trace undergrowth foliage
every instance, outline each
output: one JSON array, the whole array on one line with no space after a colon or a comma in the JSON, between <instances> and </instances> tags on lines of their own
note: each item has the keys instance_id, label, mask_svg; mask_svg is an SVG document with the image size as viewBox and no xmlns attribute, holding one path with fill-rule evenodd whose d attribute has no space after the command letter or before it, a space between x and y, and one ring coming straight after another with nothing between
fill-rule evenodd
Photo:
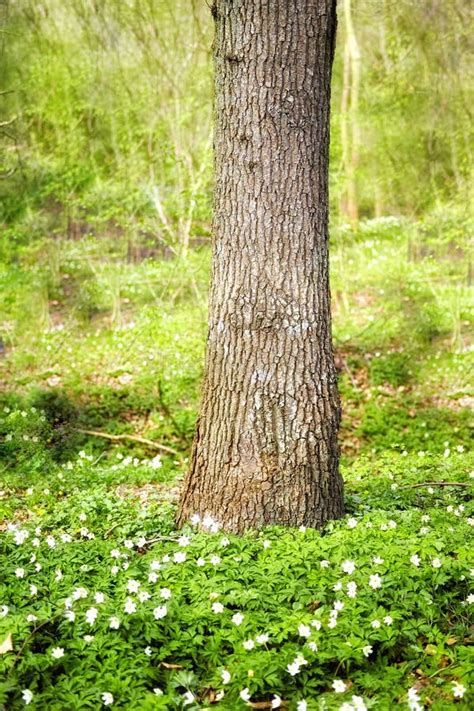
<instances>
[{"instance_id":1,"label":"undergrowth foliage","mask_svg":"<svg viewBox=\"0 0 474 711\"><path fill-rule=\"evenodd\" d=\"M443 709L451 703L468 710L473 666L472 649L468 645L474 559L472 553L474 508L468 496L472 479L462 456L393 459L353 466L346 471L349 515L322 530L271 528L239 538L220 532L217 521L195 519L181 532L174 531L173 506L157 499L143 500L137 511L137 492L118 498L94 473L95 463L84 454L67 471L73 481L77 471L93 484L88 489L75 487L66 495L52 483L44 495L42 482L26 491L16 491L17 516L1 535L1 557L5 562L0 585L0 672L0 701L8 708L86 709L107 706L140 709L220 708L235 709L254 704L256 708L325 709L390 709L394 707Z\"/></svg>"}]
</instances>

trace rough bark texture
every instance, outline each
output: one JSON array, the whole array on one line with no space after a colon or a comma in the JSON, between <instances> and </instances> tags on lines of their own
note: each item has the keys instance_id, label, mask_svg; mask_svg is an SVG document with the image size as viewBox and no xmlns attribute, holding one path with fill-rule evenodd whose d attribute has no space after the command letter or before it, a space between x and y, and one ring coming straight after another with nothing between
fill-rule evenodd
<instances>
[{"instance_id":1,"label":"rough bark texture","mask_svg":"<svg viewBox=\"0 0 474 711\"><path fill-rule=\"evenodd\" d=\"M338 432L340 410L331 340L330 297L328 275L328 162L330 83L336 24L335 0L218 0L213 9L216 25L215 52L215 166L214 251L208 341L202 401L190 467L186 478L178 519L181 524L192 513L212 514L226 530L239 532L247 528L273 524L319 526L343 513L342 480L338 472Z\"/></svg>"}]
</instances>

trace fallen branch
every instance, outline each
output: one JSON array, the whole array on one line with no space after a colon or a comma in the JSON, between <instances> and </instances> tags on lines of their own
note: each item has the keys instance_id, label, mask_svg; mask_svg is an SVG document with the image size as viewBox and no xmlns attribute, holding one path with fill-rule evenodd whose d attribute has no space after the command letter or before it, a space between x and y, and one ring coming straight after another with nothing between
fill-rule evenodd
<instances>
[{"instance_id":1,"label":"fallen branch","mask_svg":"<svg viewBox=\"0 0 474 711\"><path fill-rule=\"evenodd\" d=\"M75 431L82 434L103 438L112 441L133 441L165 452L179 456L179 452L176 450L170 447L148 439L137 436L126 434L114 435L98 431L81 429L76 429Z\"/></svg>"},{"instance_id":2,"label":"fallen branch","mask_svg":"<svg viewBox=\"0 0 474 711\"><path fill-rule=\"evenodd\" d=\"M403 489L417 488L431 486L455 486L466 487L472 485L468 482L444 482L446 481L441 482L431 481L432 482L427 482L410 485L402 486L398 488Z\"/></svg>"}]
</instances>

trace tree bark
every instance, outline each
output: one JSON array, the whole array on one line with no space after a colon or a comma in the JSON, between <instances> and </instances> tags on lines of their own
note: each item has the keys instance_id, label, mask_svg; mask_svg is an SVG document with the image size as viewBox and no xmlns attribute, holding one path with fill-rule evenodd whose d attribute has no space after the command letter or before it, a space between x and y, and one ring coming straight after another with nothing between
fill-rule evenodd
<instances>
[{"instance_id":1,"label":"tree bark","mask_svg":"<svg viewBox=\"0 0 474 711\"><path fill-rule=\"evenodd\" d=\"M237 532L270 524L319 526L343 513L343 485L338 469L338 432L340 409L332 347L328 258L328 165L330 85L336 26L336 0L218 0L212 9L215 19L215 174L213 267L207 351L202 399L189 471L185 480L178 519L180 525L193 513L212 515L226 530Z\"/></svg>"}]
</instances>

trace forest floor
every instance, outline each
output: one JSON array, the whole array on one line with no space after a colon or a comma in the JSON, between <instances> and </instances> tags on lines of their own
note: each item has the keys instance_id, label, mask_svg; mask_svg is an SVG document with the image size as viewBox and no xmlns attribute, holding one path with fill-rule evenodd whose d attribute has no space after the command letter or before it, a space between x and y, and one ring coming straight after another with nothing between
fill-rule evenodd
<instances>
[{"instance_id":1,"label":"forest floor","mask_svg":"<svg viewBox=\"0 0 474 711\"><path fill-rule=\"evenodd\" d=\"M335 230L332 261L335 348L344 413L341 435L347 516L320 531L271 529L241 538L190 528L177 534L173 521L175 502L186 466L196 413L206 333L206 300L210 255L205 245L184 259L129 259L118 242L108 238L50 239L17 249L0 264L0 548L4 564L0 579L0 703L6 708L93 709L108 705L127 709L278 708L321 709L472 708L473 660L470 579L474 573L472 488L474 464L469 449L472 439L472 290L465 241L457 226L385 218Z\"/></svg>"}]
</instances>

